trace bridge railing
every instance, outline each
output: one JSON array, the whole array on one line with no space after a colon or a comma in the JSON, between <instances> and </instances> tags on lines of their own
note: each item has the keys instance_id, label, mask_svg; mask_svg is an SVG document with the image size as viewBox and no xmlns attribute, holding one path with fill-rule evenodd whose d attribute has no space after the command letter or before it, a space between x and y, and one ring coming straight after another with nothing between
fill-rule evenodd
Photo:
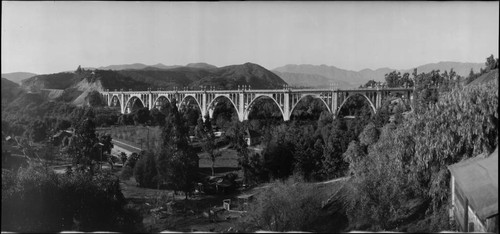
<instances>
[{"instance_id":1,"label":"bridge railing","mask_svg":"<svg viewBox=\"0 0 500 234\"><path fill-rule=\"evenodd\" d=\"M127 90L113 90L115 91L106 90L101 93L122 93L126 94L137 93L177 93L181 94L204 93L243 93L241 92L250 93L281 93L294 92L298 93L303 92L346 92L365 91L369 92L380 91L412 91L414 88L406 88L401 87L397 88L363 88L341 89L337 88L321 89L294 89L290 88L282 89L250 89L228 90Z\"/></svg>"}]
</instances>

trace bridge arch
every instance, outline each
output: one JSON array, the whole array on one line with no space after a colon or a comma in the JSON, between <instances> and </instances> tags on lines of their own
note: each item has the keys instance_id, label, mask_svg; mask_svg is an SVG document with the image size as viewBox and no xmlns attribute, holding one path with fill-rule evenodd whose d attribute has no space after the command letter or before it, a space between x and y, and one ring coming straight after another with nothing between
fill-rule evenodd
<instances>
[{"instance_id":1,"label":"bridge arch","mask_svg":"<svg viewBox=\"0 0 500 234\"><path fill-rule=\"evenodd\" d=\"M113 107L120 107L120 109L122 104L119 97L119 96L115 94L114 96L113 94L110 100L110 103L108 103L108 106Z\"/></svg>"},{"instance_id":2,"label":"bridge arch","mask_svg":"<svg viewBox=\"0 0 500 234\"><path fill-rule=\"evenodd\" d=\"M334 116L338 116L339 115L341 110L350 98L357 96L361 96L365 98L365 99L368 103L371 108L374 115L376 114L376 110L375 106L371 100L364 94L358 93L354 93L356 94L350 95L347 97L345 99L339 107L335 114L334 115Z\"/></svg>"},{"instance_id":3,"label":"bridge arch","mask_svg":"<svg viewBox=\"0 0 500 234\"><path fill-rule=\"evenodd\" d=\"M218 94L220 95L216 95L207 106L207 109L209 113L210 118L212 118L213 113L215 107L214 104L216 104L216 100L224 99L229 100L229 101L232 105L237 115L240 116L240 114L238 110L238 107L234 102L229 96L230 95ZM212 113L210 113L211 111Z\"/></svg>"},{"instance_id":4,"label":"bridge arch","mask_svg":"<svg viewBox=\"0 0 500 234\"><path fill-rule=\"evenodd\" d=\"M306 94L302 96L301 96L299 100L294 104L290 110L289 115L289 119L291 119L292 114L295 109L299 103L305 99L307 97L312 97L313 99L317 99L321 100L321 101L326 107L327 111L331 113L331 111L329 105L325 102L326 101L319 96L320 95L310 94Z\"/></svg>"},{"instance_id":5,"label":"bridge arch","mask_svg":"<svg viewBox=\"0 0 500 234\"><path fill-rule=\"evenodd\" d=\"M285 118L288 116L285 116L283 108L272 96L273 95L264 94L260 94L262 95L256 95L251 101L245 109L246 109L243 120L248 120L249 116L253 106L258 100L267 99L271 99L278 108L280 111L283 119L284 121L288 120Z\"/></svg>"},{"instance_id":6,"label":"bridge arch","mask_svg":"<svg viewBox=\"0 0 500 234\"><path fill-rule=\"evenodd\" d=\"M161 99L165 99L170 103L172 103L170 99L169 99L167 95L160 94L154 101L153 103L153 107L155 107L159 104L157 104L159 100L160 101Z\"/></svg>"},{"instance_id":7,"label":"bridge arch","mask_svg":"<svg viewBox=\"0 0 500 234\"><path fill-rule=\"evenodd\" d=\"M141 106L140 108L146 107L144 103L139 96L133 95L127 100L125 107L125 112L126 114L131 113L136 105L136 104L140 104Z\"/></svg>"}]
</instances>

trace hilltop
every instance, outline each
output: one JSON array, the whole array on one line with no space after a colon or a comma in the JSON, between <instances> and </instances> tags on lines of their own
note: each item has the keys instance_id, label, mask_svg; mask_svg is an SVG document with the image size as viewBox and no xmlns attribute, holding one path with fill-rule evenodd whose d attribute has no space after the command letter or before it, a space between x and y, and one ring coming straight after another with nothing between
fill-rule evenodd
<instances>
[{"instance_id":1,"label":"hilltop","mask_svg":"<svg viewBox=\"0 0 500 234\"><path fill-rule=\"evenodd\" d=\"M275 74L261 66L257 64L250 63L246 63L241 65L232 65L210 70L210 74L193 83L193 86L215 86L222 89L237 89L237 85L249 85L253 89L268 89L281 88L287 83L281 78Z\"/></svg>"}]
</instances>

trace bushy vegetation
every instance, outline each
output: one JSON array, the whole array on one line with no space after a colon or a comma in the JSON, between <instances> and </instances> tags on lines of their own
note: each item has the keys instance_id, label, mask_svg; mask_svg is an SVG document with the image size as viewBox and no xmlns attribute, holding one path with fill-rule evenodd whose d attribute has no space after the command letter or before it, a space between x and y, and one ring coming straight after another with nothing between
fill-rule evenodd
<instances>
[{"instance_id":1,"label":"bushy vegetation","mask_svg":"<svg viewBox=\"0 0 500 234\"><path fill-rule=\"evenodd\" d=\"M498 83L494 82L478 86L452 89L452 91L440 94L434 104L430 104L407 116L401 124L389 124L380 129L380 135L377 140L374 127L367 127L360 137L359 141L351 142L347 151L344 155L345 159L350 165L350 172L354 177L352 191L352 198L348 212L355 229L364 223L378 224L369 226L369 230L382 230L395 229L403 225L396 222L411 214L418 207L406 205L414 203L427 212L427 216L441 217L449 198L449 174L447 166L467 158L473 157L481 153L490 153L497 147L498 135ZM439 218L440 223L433 222L432 225L420 225L422 229L417 231L431 232L447 229L448 221L444 218ZM424 212L417 217L423 218Z\"/></svg>"},{"instance_id":2,"label":"bushy vegetation","mask_svg":"<svg viewBox=\"0 0 500 234\"><path fill-rule=\"evenodd\" d=\"M250 203L249 209L240 222L239 229L248 232L253 232L259 230L284 232L285 231L293 231L316 230L315 222L321 215L322 202L328 198L328 193L317 189L314 184L304 183L300 180L292 177L284 181L275 181L268 184L268 187L263 188L261 192L255 196L254 201Z\"/></svg>"},{"instance_id":3,"label":"bushy vegetation","mask_svg":"<svg viewBox=\"0 0 500 234\"><path fill-rule=\"evenodd\" d=\"M142 219L135 211L125 207L126 202L120 190L118 178L110 174L102 173L91 175L87 173L75 172L59 175L43 167L30 166L30 167L13 172L6 170L2 170L2 231L27 232L57 232L70 230L83 231L139 231Z\"/></svg>"}]
</instances>

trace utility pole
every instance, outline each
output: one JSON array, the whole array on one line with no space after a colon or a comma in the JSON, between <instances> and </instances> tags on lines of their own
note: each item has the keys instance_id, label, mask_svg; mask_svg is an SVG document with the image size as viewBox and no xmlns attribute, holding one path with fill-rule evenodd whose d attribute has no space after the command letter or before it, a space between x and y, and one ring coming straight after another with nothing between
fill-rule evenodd
<instances>
[{"instance_id":1,"label":"utility pole","mask_svg":"<svg viewBox=\"0 0 500 234\"><path fill-rule=\"evenodd\" d=\"M100 169L102 172L102 157L103 153L102 152L102 148L104 145L103 144L99 142L100 143L98 143L100 147L99 146L100 150Z\"/></svg>"}]
</instances>

